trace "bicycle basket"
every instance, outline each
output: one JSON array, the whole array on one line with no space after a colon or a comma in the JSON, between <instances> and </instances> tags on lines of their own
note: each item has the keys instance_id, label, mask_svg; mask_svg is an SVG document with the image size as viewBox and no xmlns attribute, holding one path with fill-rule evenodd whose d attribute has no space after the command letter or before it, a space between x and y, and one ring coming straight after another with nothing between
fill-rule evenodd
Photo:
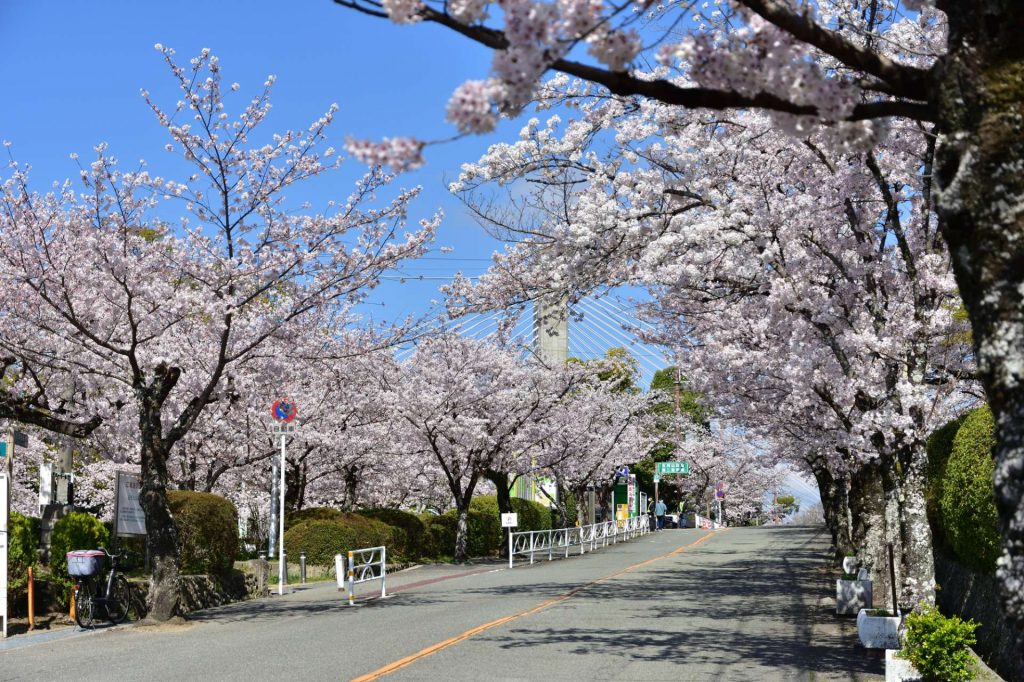
<instances>
[{"instance_id":1,"label":"bicycle basket","mask_svg":"<svg viewBox=\"0 0 1024 682\"><path fill-rule=\"evenodd\" d=\"M79 577L91 576L98 573L102 570L102 563L105 556L104 552L97 550L74 550L66 554L67 559L68 575Z\"/></svg>"}]
</instances>

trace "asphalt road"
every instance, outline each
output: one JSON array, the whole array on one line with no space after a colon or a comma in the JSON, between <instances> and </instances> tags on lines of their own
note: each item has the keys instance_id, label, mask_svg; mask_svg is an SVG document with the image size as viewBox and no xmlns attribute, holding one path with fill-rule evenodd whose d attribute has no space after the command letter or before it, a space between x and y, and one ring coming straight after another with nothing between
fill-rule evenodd
<instances>
[{"instance_id":1,"label":"asphalt road","mask_svg":"<svg viewBox=\"0 0 1024 682\"><path fill-rule=\"evenodd\" d=\"M428 566L389 576L389 599L366 599L350 608L331 582L308 587L287 595L211 609L181 625L101 631L0 652L0 680L346 680L350 679L419 680L821 680L880 679L884 664L858 647L854 626L829 614L824 554L829 543L824 529L781 527L717 531L668 530L581 556L510 569L498 563L467 566Z\"/></svg>"}]
</instances>

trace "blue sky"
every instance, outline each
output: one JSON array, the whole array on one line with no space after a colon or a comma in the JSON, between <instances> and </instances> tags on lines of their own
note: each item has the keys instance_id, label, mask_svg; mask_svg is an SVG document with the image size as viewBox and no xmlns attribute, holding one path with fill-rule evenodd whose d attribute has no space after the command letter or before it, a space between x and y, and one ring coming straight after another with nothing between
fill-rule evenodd
<instances>
[{"instance_id":1,"label":"blue sky","mask_svg":"<svg viewBox=\"0 0 1024 682\"><path fill-rule=\"evenodd\" d=\"M274 109L263 129L266 134L292 127L304 127L335 102L341 106L331 133L331 143L340 148L346 135L362 138L407 135L429 140L453 137L455 129L444 121L444 107L453 89L464 80L487 76L490 52L433 25L399 26L337 7L329 0L176 1L167 3L121 0L97 0L88 3L65 0L0 0L0 42L5 48L0 70L5 96L0 111L0 139L11 141L16 159L33 166L33 186L44 191L54 181L77 176L78 168L68 155L74 151L88 160L96 143L108 142L110 152L129 165L144 157L158 173L167 138L139 94L143 87L170 106L178 99L175 85L153 44L172 46L183 62L207 46L220 57L225 81L241 83L240 96L257 92L268 74L275 74ZM490 254L502 245L490 239L445 188L463 162L476 160L492 142L511 140L531 115L529 111L517 121L504 121L495 133L428 147L426 167L400 177L401 186L422 185L424 192L413 208L412 217L430 217L439 207L447 214L436 245L455 247L450 256L435 252L406 271L438 279L459 270L475 275L485 271ZM384 320L424 312L441 282L435 279L422 282L386 282L371 298L377 305L368 309ZM345 171L316 186L324 199L345 197L364 168L352 160ZM799 498L814 499L813 491L794 484Z\"/></svg>"},{"instance_id":2,"label":"blue sky","mask_svg":"<svg viewBox=\"0 0 1024 682\"><path fill-rule=\"evenodd\" d=\"M261 130L265 134L310 123L335 102L341 107L330 134L331 144L340 148L346 135L364 139L407 134L424 139L450 139L456 130L444 121L444 107L453 89L465 79L486 77L490 59L489 52L434 26L399 26L340 8L328 0L204 2L185 0L168 3L108 0L86 3L63 0L3 0L0 4L0 43L5 47L0 72L6 95L0 111L0 139L10 141L17 160L33 165L33 187L45 191L53 181L77 176L77 166L68 158L71 151L88 160L96 143L109 142L109 151L128 165L143 157L156 172L167 156L165 135L139 94L142 87L172 107L178 92L154 43L172 46L183 63L206 46L220 57L225 81L241 83L240 96L257 93L268 73L277 75L273 112ZM423 185L423 194L413 207L412 217L429 217L440 207L446 215L437 245L456 248L450 256L437 253L407 269L411 273L440 278L460 269L471 275L482 272L492 251L500 247L477 226L445 188L463 162L476 160L491 142L513 138L528 116L518 121L504 122L496 133L428 147L426 167L400 177L400 186ZM373 296L379 316L392 319L424 310L441 282L432 280L418 283L387 282ZM325 198L347 196L353 180L366 169L352 160L345 171L316 186Z\"/></svg>"}]
</instances>

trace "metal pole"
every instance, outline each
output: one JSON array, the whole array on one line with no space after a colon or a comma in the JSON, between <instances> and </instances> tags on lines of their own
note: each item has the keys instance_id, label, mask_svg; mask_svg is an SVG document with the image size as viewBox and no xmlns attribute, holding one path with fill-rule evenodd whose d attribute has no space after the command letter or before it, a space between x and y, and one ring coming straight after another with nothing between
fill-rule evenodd
<instances>
[{"instance_id":1,"label":"metal pole","mask_svg":"<svg viewBox=\"0 0 1024 682\"><path fill-rule=\"evenodd\" d=\"M286 438L286 433L281 433L281 453L279 479L279 512L278 514L279 532L278 538L279 568L278 595L283 595L286 570L284 544L285 484Z\"/></svg>"},{"instance_id":2,"label":"metal pole","mask_svg":"<svg viewBox=\"0 0 1024 682\"><path fill-rule=\"evenodd\" d=\"M383 545L381 555L381 598L385 598L387 596L386 593L386 546Z\"/></svg>"},{"instance_id":3,"label":"metal pole","mask_svg":"<svg viewBox=\"0 0 1024 682\"><path fill-rule=\"evenodd\" d=\"M267 534L267 556L271 561L277 553L277 538L276 529L278 525L277 516L278 486L277 461L271 458L271 485L269 505L269 520Z\"/></svg>"},{"instance_id":4,"label":"metal pole","mask_svg":"<svg viewBox=\"0 0 1024 682\"><path fill-rule=\"evenodd\" d=\"M510 527L509 529L508 538L508 546L509 568L513 568L513 552L514 546L513 533Z\"/></svg>"},{"instance_id":5,"label":"metal pole","mask_svg":"<svg viewBox=\"0 0 1024 682\"><path fill-rule=\"evenodd\" d=\"M306 554L303 550L300 553L300 580L301 584L306 584L307 580L306 571Z\"/></svg>"}]
</instances>

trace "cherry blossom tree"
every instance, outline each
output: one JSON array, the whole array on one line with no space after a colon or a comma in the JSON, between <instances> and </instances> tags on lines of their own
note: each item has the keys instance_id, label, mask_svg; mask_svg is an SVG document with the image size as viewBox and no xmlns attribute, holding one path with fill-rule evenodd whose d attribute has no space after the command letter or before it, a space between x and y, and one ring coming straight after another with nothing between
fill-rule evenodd
<instances>
[{"instance_id":1,"label":"cherry blossom tree","mask_svg":"<svg viewBox=\"0 0 1024 682\"><path fill-rule=\"evenodd\" d=\"M657 301L647 309L660 330L648 337L686 358L697 389L711 397L726 418L759 423L765 438L778 438L773 429L794 423L825 425L833 437L821 444L837 477L852 472L883 477L885 495L872 513L883 520L887 503L900 521L888 533L903 549L903 580L909 605L933 598L930 539L923 504L925 438L963 399L962 379L972 373L962 344L953 343L958 302L948 260L938 238L927 186L918 171L929 163L930 146L916 127L894 130L889 145L872 148L873 140L848 140L845 151L825 152L835 143L829 130L794 148L765 116L751 113L710 117L659 106L631 109L619 100L576 95L580 116L564 126L556 115L544 125L532 120L515 144L495 145L479 163L465 166L456 189L477 191L486 183L509 184L523 178L538 187L515 212L546 228L517 234L503 214L489 214L477 203L477 213L522 241L475 290L460 281L451 290L466 305L483 305L541 295L576 296L621 282L650 285ZM601 130L614 130L615 145L603 150ZM884 542L872 545L881 568Z\"/></svg>"},{"instance_id":2,"label":"cherry blossom tree","mask_svg":"<svg viewBox=\"0 0 1024 682\"><path fill-rule=\"evenodd\" d=\"M430 463L442 472L453 499L457 515L455 559L466 560L467 520L471 499L482 479L490 472L530 471L529 452L538 436L532 426L542 421L581 380L584 373L575 369L546 367L526 361L522 354L485 341L476 341L445 332L424 339L410 358L395 371L384 378L384 385L391 395L389 402L402 429L401 449L406 453L403 465L423 470Z\"/></svg>"},{"instance_id":3,"label":"cherry blossom tree","mask_svg":"<svg viewBox=\"0 0 1024 682\"><path fill-rule=\"evenodd\" d=\"M664 6L602 3L580 0L550 3L511 0L499 2L501 20L488 21L488 2L429 5L417 0L334 0L340 5L399 23L433 22L495 50L490 79L460 86L451 100L448 117L464 131L480 132L492 128L498 114L518 112L531 97L537 79L552 68L643 106L652 101L690 109L761 109L769 112L778 127L802 137L818 129L834 131L839 139L884 136L887 123L910 122L926 131L935 154L923 173L973 329L979 375L997 420L999 440L995 481L1004 552L999 568L1008 614L1024 621L1024 398L1024 267L1024 211L1020 210L1024 177L1018 170L1024 155L1024 97L1019 36L1024 28L1024 7L1009 1L952 2L937 0L820 3L771 0L737 0ZM652 71L629 70L640 63L659 63Z\"/></svg>"},{"instance_id":4,"label":"cherry blossom tree","mask_svg":"<svg viewBox=\"0 0 1024 682\"><path fill-rule=\"evenodd\" d=\"M531 425L529 438L534 444L529 452L536 474L553 477L558 495L552 500L559 512L564 527L577 519L568 518L567 502L569 495L580 501L589 485L606 486L615 469L622 464L637 461L648 453L657 440L652 417L652 396L618 389L622 379L614 375L607 379L593 378L551 409L544 419Z\"/></svg>"},{"instance_id":5,"label":"cherry blossom tree","mask_svg":"<svg viewBox=\"0 0 1024 682\"><path fill-rule=\"evenodd\" d=\"M206 49L187 66L177 65L171 49L158 46L180 90L180 101L168 111L146 92L142 93L170 137L168 151L180 153L190 170L181 182L150 172L146 165L123 171L102 144L96 148L96 159L81 169L81 192L68 181L45 195L31 192L27 169L13 161L0 198L1 308L13 331L0 342L13 355L65 378L62 384L78 386L88 396L101 395L108 404L121 404L136 418L134 434L142 473L141 502L146 518L153 573L149 597L151 618L164 621L176 613L178 601L177 535L164 493L171 480L168 463L176 446L190 433L212 402L229 399L231 372L274 342L285 344L298 321L358 302L378 281L380 273L422 252L434 233L436 218L406 233L407 206L418 191L405 189L378 208L365 207L377 194L386 192L392 178L377 169L365 174L349 197L318 210L285 202L285 193L303 180L318 176L338 166L333 148L322 148L335 106L306 129L288 131L257 142L256 131L269 112L272 76L234 119L226 111L237 85L223 83L219 61Z\"/></svg>"}]
</instances>

